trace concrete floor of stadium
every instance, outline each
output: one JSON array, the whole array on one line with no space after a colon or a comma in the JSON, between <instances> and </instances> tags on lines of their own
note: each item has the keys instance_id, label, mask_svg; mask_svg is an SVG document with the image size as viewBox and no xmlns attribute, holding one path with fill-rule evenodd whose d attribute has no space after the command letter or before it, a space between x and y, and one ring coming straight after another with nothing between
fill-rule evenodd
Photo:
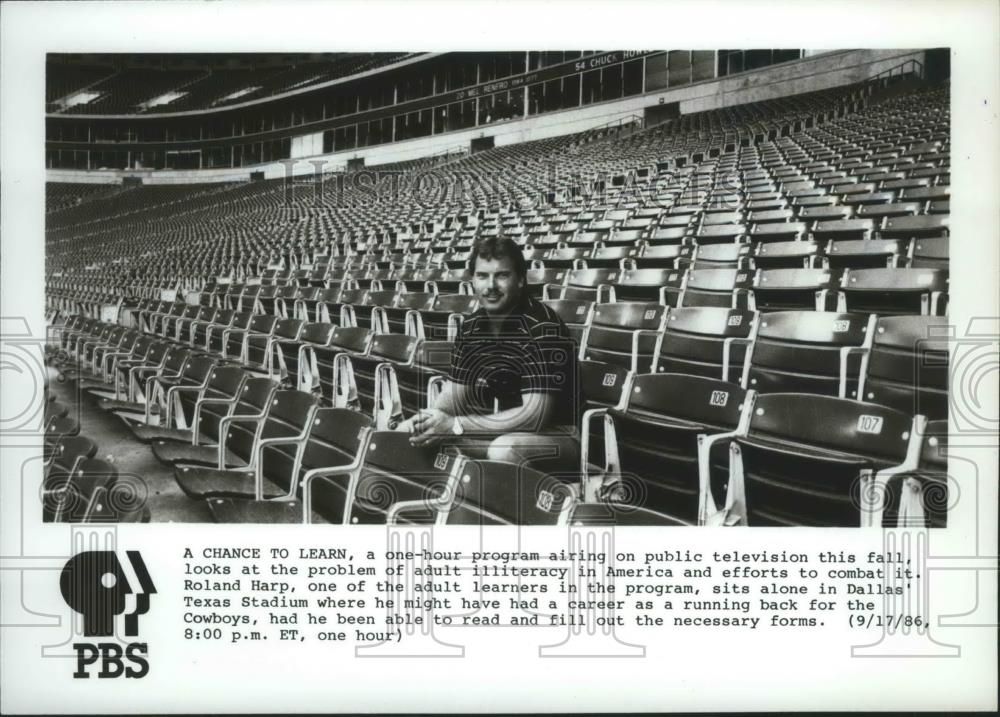
<instances>
[{"instance_id":1,"label":"concrete floor of stadium","mask_svg":"<svg viewBox=\"0 0 1000 717\"><path fill-rule=\"evenodd\" d=\"M154 456L151 447L137 440L121 418L100 408L97 399L78 389L76 381L68 378L63 381L51 381L49 388L58 401L69 408L70 414L80 422L80 434L93 440L98 448L96 457L114 463L120 473L135 476L148 491L146 504L150 511L152 522L213 522L206 503L186 496L174 480L172 468L161 463Z\"/></svg>"}]
</instances>

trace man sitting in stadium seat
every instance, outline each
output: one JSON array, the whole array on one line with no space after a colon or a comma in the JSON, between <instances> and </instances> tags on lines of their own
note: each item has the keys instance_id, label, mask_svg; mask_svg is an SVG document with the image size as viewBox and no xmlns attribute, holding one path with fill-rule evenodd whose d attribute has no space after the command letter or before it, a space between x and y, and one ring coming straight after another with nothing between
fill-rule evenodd
<instances>
[{"instance_id":1,"label":"man sitting in stadium seat","mask_svg":"<svg viewBox=\"0 0 1000 717\"><path fill-rule=\"evenodd\" d=\"M508 237L491 237L480 240L473 249L470 260L474 285L482 308L464 322L452 356L450 379L432 408L421 412L401 425L401 429L413 431L413 445L452 445L471 457L519 463L529 461L535 466L555 471L575 468L579 462L578 411L580 407L576 347L564 323L549 307L529 296L527 289L527 266L520 247Z\"/></svg>"}]
</instances>

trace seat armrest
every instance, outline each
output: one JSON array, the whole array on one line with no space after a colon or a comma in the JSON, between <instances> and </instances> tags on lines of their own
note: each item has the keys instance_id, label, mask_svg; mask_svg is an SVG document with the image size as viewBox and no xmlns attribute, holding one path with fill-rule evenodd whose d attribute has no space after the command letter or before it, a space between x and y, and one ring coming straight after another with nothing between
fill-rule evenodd
<instances>
[{"instance_id":1,"label":"seat armrest","mask_svg":"<svg viewBox=\"0 0 1000 717\"><path fill-rule=\"evenodd\" d=\"M306 429L294 436L268 438L258 441L252 457L252 463L255 475L255 482L256 500L263 500L263 450L269 446L282 445L301 444L307 436L312 417L306 423ZM287 497L290 499L294 497L294 490L295 484L292 480L292 489Z\"/></svg>"},{"instance_id":2,"label":"seat armrest","mask_svg":"<svg viewBox=\"0 0 1000 717\"><path fill-rule=\"evenodd\" d=\"M745 523L745 493L741 479L734 476L732 461L729 467L730 472L725 504L721 509L717 506L711 491L711 450L714 445L723 441L731 441L741 435L738 430L719 434L699 434L697 441L698 470L699 478L699 496L698 525L729 525L732 518Z\"/></svg>"},{"instance_id":3,"label":"seat armrest","mask_svg":"<svg viewBox=\"0 0 1000 717\"><path fill-rule=\"evenodd\" d=\"M430 519L428 522L434 522L441 514L441 509L434 508L428 501L422 500L412 500L408 501L400 501L391 505L387 514L386 525L396 525L401 516L409 514L413 514Z\"/></svg>"},{"instance_id":4,"label":"seat armrest","mask_svg":"<svg viewBox=\"0 0 1000 717\"><path fill-rule=\"evenodd\" d=\"M700 434L697 439L697 447L699 486L698 525L726 525L746 522L746 508L741 466L739 471L735 473L732 457L730 461L728 486L726 496L726 503L722 509L717 506L711 492L711 450L714 445L722 441L731 441L748 433L757 394L752 390L747 392L737 427L733 431L716 434Z\"/></svg>"},{"instance_id":5,"label":"seat armrest","mask_svg":"<svg viewBox=\"0 0 1000 717\"><path fill-rule=\"evenodd\" d=\"M640 338L644 336L652 336L656 338L652 353L653 358L649 370L651 372L659 355L662 344L663 336L662 330L646 329L636 329L632 335L632 348L631 365L630 370L634 373L645 373L645 371L640 371L638 366L639 356L639 348Z\"/></svg>"},{"instance_id":6,"label":"seat armrest","mask_svg":"<svg viewBox=\"0 0 1000 717\"><path fill-rule=\"evenodd\" d=\"M927 423L927 417L918 414L913 418L906 455L899 465L883 469L872 475L870 470L868 476L861 476L860 496L861 527L881 527L885 504L886 487L891 477L917 471L919 467L921 446Z\"/></svg>"},{"instance_id":7,"label":"seat armrest","mask_svg":"<svg viewBox=\"0 0 1000 717\"><path fill-rule=\"evenodd\" d=\"M841 347L840 352L839 384L838 391L838 398L848 398L846 394L848 378L848 360L850 356L856 354L861 356L862 362L864 362L868 356L869 350L867 346L861 347ZM861 375L865 373L862 368ZM861 387L859 378L859 391ZM861 398L860 392L857 398Z\"/></svg>"},{"instance_id":8,"label":"seat armrest","mask_svg":"<svg viewBox=\"0 0 1000 717\"><path fill-rule=\"evenodd\" d=\"M596 502L599 498L600 489L607 483L616 481L620 476L620 464L617 451L617 438L612 420L606 408L598 408L585 411L581 420L580 486L579 491L584 502ZM598 418L604 422L604 443L603 470L598 474L592 474L590 470L590 447L591 423Z\"/></svg>"},{"instance_id":9,"label":"seat armrest","mask_svg":"<svg viewBox=\"0 0 1000 717\"><path fill-rule=\"evenodd\" d=\"M197 445L198 441L200 428L201 410L203 406L211 404L219 404L221 405L235 403L237 399L235 397L230 399L214 398L203 398L197 399L195 407L192 430L192 445Z\"/></svg>"},{"instance_id":10,"label":"seat armrest","mask_svg":"<svg viewBox=\"0 0 1000 717\"><path fill-rule=\"evenodd\" d=\"M303 524L311 523L312 498L311 487L312 482L317 478L339 475L350 475L352 483L363 462L372 433L371 428L365 428L360 442L357 456L350 463L337 466L317 468L306 472L301 479L301 484L303 503ZM295 479L293 476L292 492L295 488ZM349 489L348 496L348 501L353 493Z\"/></svg>"},{"instance_id":11,"label":"seat armrest","mask_svg":"<svg viewBox=\"0 0 1000 717\"><path fill-rule=\"evenodd\" d=\"M754 341L754 336L752 333L749 337L727 337L723 342L722 374L720 378L724 381L729 381L731 348L734 344L740 344L748 347L753 345Z\"/></svg>"},{"instance_id":12,"label":"seat armrest","mask_svg":"<svg viewBox=\"0 0 1000 717\"><path fill-rule=\"evenodd\" d=\"M226 416L220 420L219 433L219 456L218 469L225 469L225 444L229 428L234 423L257 423L266 417L266 411L258 414L232 415ZM251 461L253 457L251 454Z\"/></svg>"}]
</instances>

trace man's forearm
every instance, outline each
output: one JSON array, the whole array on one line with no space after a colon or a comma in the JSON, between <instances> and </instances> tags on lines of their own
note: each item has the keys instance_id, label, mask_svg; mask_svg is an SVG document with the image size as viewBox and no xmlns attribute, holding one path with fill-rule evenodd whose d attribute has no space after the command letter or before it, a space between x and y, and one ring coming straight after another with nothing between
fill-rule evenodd
<instances>
[{"instance_id":1,"label":"man's forearm","mask_svg":"<svg viewBox=\"0 0 1000 717\"><path fill-rule=\"evenodd\" d=\"M537 432L544 428L552 411L552 397L540 394L524 395L524 403L520 406L489 414L458 414L458 418L465 433L474 434L487 434L492 435L515 432Z\"/></svg>"},{"instance_id":2,"label":"man's forearm","mask_svg":"<svg viewBox=\"0 0 1000 717\"><path fill-rule=\"evenodd\" d=\"M479 434L494 435L514 432L539 430L540 426L538 420L533 420L533 416L527 414L523 407L513 409L509 409L492 414L474 414L455 416L460 423L465 434L475 435Z\"/></svg>"},{"instance_id":3,"label":"man's forearm","mask_svg":"<svg viewBox=\"0 0 1000 717\"><path fill-rule=\"evenodd\" d=\"M542 394L523 394L524 403L520 406L493 413L486 414L475 411L474 407L468 399L466 387L448 380L432 407L450 416L458 417L464 433L473 434L496 434L520 431L538 431L544 427L552 411L553 397Z\"/></svg>"}]
</instances>

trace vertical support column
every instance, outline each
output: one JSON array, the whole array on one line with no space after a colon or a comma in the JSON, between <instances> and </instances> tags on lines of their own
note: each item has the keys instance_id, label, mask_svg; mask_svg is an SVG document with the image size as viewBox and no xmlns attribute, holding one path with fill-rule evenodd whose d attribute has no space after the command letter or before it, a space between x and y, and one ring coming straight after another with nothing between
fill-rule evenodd
<instances>
[{"instance_id":1,"label":"vertical support column","mask_svg":"<svg viewBox=\"0 0 1000 717\"><path fill-rule=\"evenodd\" d=\"M474 118L475 122L474 126L479 127L479 107L480 97L477 95L474 106ZM475 84L478 86L480 82L480 65L478 61L476 61L476 77Z\"/></svg>"}]
</instances>

